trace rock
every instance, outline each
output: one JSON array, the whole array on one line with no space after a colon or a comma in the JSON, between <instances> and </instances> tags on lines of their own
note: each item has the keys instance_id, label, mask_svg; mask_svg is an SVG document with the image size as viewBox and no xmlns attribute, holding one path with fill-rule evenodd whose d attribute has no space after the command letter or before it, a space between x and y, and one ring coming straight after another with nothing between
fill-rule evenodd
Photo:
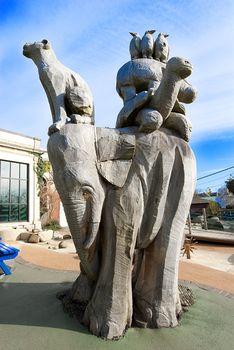
<instances>
[{"instance_id":1,"label":"rock","mask_svg":"<svg viewBox=\"0 0 234 350\"><path fill-rule=\"evenodd\" d=\"M207 222L214 223L220 222L220 219L216 216L212 217L209 217L207 220L209 221Z\"/></svg>"},{"instance_id":2,"label":"rock","mask_svg":"<svg viewBox=\"0 0 234 350\"><path fill-rule=\"evenodd\" d=\"M49 246L48 249L57 250L58 248L59 247L53 246Z\"/></svg>"},{"instance_id":3,"label":"rock","mask_svg":"<svg viewBox=\"0 0 234 350\"><path fill-rule=\"evenodd\" d=\"M53 230L47 230L39 232L40 242L46 242L52 239L53 237Z\"/></svg>"},{"instance_id":4,"label":"rock","mask_svg":"<svg viewBox=\"0 0 234 350\"><path fill-rule=\"evenodd\" d=\"M28 242L29 236L30 238L31 233L27 231L26 231L24 233L23 231L20 235L20 238L19 239L23 241Z\"/></svg>"},{"instance_id":5,"label":"rock","mask_svg":"<svg viewBox=\"0 0 234 350\"><path fill-rule=\"evenodd\" d=\"M63 239L63 235L56 231L54 231L53 238L53 239L58 240L62 240Z\"/></svg>"},{"instance_id":6,"label":"rock","mask_svg":"<svg viewBox=\"0 0 234 350\"><path fill-rule=\"evenodd\" d=\"M224 226L223 225L218 217L210 217L212 218L208 218L207 221L208 229L214 230L218 230L222 231L224 230Z\"/></svg>"},{"instance_id":7,"label":"rock","mask_svg":"<svg viewBox=\"0 0 234 350\"><path fill-rule=\"evenodd\" d=\"M71 234L67 234L63 235L63 240L71 239L72 238Z\"/></svg>"},{"instance_id":8,"label":"rock","mask_svg":"<svg viewBox=\"0 0 234 350\"><path fill-rule=\"evenodd\" d=\"M24 228L18 229L10 228L0 229L0 236L2 241L15 241L20 239L20 234L26 230Z\"/></svg>"},{"instance_id":9,"label":"rock","mask_svg":"<svg viewBox=\"0 0 234 350\"><path fill-rule=\"evenodd\" d=\"M65 248L69 247L68 246L67 242L63 241L61 241L58 246L59 249Z\"/></svg>"},{"instance_id":10,"label":"rock","mask_svg":"<svg viewBox=\"0 0 234 350\"><path fill-rule=\"evenodd\" d=\"M39 243L39 239L40 239L39 235L35 233L31 233L29 239L28 238L28 243Z\"/></svg>"}]
</instances>

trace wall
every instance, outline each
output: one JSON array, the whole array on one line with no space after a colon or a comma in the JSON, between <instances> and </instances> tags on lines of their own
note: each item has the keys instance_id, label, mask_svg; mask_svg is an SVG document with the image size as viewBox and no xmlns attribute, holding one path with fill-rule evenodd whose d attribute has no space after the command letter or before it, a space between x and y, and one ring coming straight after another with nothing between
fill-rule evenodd
<instances>
[{"instance_id":1,"label":"wall","mask_svg":"<svg viewBox=\"0 0 234 350\"><path fill-rule=\"evenodd\" d=\"M26 225L24 226L32 225L36 227L40 227L40 205L39 198L37 195L38 190L37 187L37 177L33 169L36 164L37 160L37 154L43 153L40 147L40 139L31 137L5 130L0 129L0 159L5 160L28 164L29 168L29 218L28 222L24 222L16 223L18 222L0 223L0 227L4 226L13 227L11 226Z\"/></svg>"}]
</instances>

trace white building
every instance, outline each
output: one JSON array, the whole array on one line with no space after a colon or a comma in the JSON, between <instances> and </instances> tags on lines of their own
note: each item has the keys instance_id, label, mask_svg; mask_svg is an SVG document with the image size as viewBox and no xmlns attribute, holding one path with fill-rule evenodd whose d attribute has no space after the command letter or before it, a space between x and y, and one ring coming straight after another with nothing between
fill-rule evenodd
<instances>
[{"instance_id":1,"label":"white building","mask_svg":"<svg viewBox=\"0 0 234 350\"><path fill-rule=\"evenodd\" d=\"M34 170L39 155L45 151L40 148L40 139L1 129L0 130L0 228L5 227L16 227L21 226L36 228L40 227L40 205L39 198L37 194L38 190L37 185L37 176Z\"/></svg>"},{"instance_id":2,"label":"white building","mask_svg":"<svg viewBox=\"0 0 234 350\"><path fill-rule=\"evenodd\" d=\"M37 229L41 229L40 212L40 199L38 195L37 175L34 169L37 166L38 156L43 154L43 159L48 160L48 156L46 150L40 147L40 139L28 136L2 129L0 129L0 233L4 230L20 228ZM62 227L66 227L67 223L62 205L58 197L54 213L54 218ZM17 236L17 230L13 230Z\"/></svg>"}]
</instances>

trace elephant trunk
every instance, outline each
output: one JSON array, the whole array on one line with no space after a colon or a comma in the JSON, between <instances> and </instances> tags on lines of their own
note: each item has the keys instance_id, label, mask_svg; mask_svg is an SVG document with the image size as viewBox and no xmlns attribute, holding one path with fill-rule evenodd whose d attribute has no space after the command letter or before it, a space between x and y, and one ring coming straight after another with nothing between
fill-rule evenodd
<instances>
[{"instance_id":1,"label":"elephant trunk","mask_svg":"<svg viewBox=\"0 0 234 350\"><path fill-rule=\"evenodd\" d=\"M84 250L85 249L89 249L92 245L93 244L98 232L99 228L99 222L91 222L89 225L89 232L87 237L83 243Z\"/></svg>"},{"instance_id":2,"label":"elephant trunk","mask_svg":"<svg viewBox=\"0 0 234 350\"><path fill-rule=\"evenodd\" d=\"M87 238L83 241L83 245L84 249L89 249L93 244L97 236L99 229L101 217L102 210L103 206L104 198L103 196L99 196L99 198L96 198L96 196L92 199L91 204L91 210L89 223L88 227L88 231L86 237Z\"/></svg>"},{"instance_id":3,"label":"elephant trunk","mask_svg":"<svg viewBox=\"0 0 234 350\"><path fill-rule=\"evenodd\" d=\"M85 217L85 213L87 209L82 201L77 201L71 200L71 203L63 202L65 212L67 220L73 239L75 246L83 267L85 272L90 280L95 281L97 277L99 268L99 263L98 256L97 252L93 253L93 249L92 251L88 249L94 241L98 232L99 225L97 225L96 230L91 230L91 234L89 228L90 225L87 221Z\"/></svg>"}]
</instances>

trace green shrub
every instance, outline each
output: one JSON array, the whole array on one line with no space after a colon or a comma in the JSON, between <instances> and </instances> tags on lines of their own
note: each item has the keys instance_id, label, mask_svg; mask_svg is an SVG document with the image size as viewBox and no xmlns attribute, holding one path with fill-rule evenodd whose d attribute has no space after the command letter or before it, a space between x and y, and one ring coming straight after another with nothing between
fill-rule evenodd
<instances>
[{"instance_id":1,"label":"green shrub","mask_svg":"<svg viewBox=\"0 0 234 350\"><path fill-rule=\"evenodd\" d=\"M46 230L51 230L56 231L60 229L61 227L58 222L59 221L54 220L52 221L48 224L47 224L42 228Z\"/></svg>"}]
</instances>

